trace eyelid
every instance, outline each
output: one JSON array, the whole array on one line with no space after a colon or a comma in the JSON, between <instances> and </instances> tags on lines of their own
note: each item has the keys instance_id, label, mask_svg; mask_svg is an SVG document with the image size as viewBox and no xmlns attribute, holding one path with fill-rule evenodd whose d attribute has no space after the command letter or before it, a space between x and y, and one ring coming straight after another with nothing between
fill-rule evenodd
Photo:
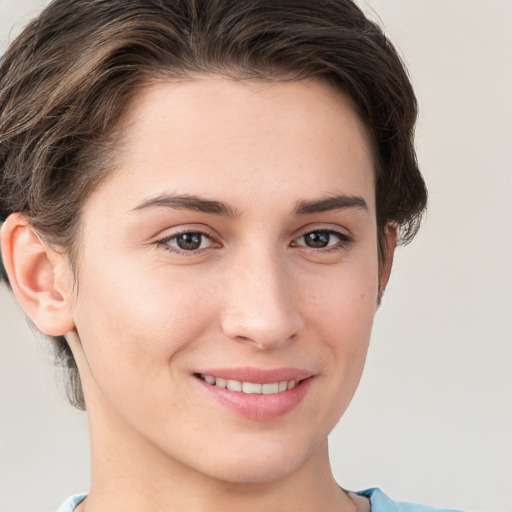
<instances>
[{"instance_id":1,"label":"eyelid","mask_svg":"<svg viewBox=\"0 0 512 512\"><path fill-rule=\"evenodd\" d=\"M347 239L354 240L355 238L352 232L347 228L338 225L317 223L305 226L297 230L293 238L296 239L306 235L307 234L313 232L325 232L329 233L338 234L342 238Z\"/></svg>"},{"instance_id":2,"label":"eyelid","mask_svg":"<svg viewBox=\"0 0 512 512\"><path fill-rule=\"evenodd\" d=\"M156 243L160 240L166 240L179 235L189 233L200 233L210 238L215 239L219 238L215 231L207 225L198 223L185 223L183 224L178 224L174 226L168 226L164 229L159 229L158 233L157 233L151 237Z\"/></svg>"}]
</instances>

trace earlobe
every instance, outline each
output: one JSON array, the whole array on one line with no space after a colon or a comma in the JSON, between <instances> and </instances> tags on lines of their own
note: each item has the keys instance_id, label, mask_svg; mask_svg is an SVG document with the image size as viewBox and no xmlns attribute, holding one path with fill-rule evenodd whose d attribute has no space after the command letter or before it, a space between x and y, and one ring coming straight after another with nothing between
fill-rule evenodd
<instances>
[{"instance_id":1,"label":"earlobe","mask_svg":"<svg viewBox=\"0 0 512 512\"><path fill-rule=\"evenodd\" d=\"M12 290L21 306L40 331L51 336L58 336L66 334L74 328L74 322L71 314L72 292L68 276L64 268L68 266L66 256L58 253L46 244L30 225L27 218L17 213L9 216L2 226L0 246L2 250L2 257L4 265Z\"/></svg>"}]
</instances>

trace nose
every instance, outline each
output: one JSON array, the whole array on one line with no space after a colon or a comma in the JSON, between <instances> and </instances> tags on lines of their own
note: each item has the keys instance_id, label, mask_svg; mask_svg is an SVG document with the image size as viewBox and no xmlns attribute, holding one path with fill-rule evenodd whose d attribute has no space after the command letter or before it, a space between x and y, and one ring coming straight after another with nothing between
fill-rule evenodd
<instances>
[{"instance_id":1,"label":"nose","mask_svg":"<svg viewBox=\"0 0 512 512\"><path fill-rule=\"evenodd\" d=\"M225 287L225 300L221 318L221 324L223 331L228 337L238 341L250 344L261 350L266 350L279 347L289 342L297 336L303 327L303 320L297 308L296 297L293 280L285 268L285 264L269 256L254 256L242 259L235 270L231 269Z\"/></svg>"}]
</instances>

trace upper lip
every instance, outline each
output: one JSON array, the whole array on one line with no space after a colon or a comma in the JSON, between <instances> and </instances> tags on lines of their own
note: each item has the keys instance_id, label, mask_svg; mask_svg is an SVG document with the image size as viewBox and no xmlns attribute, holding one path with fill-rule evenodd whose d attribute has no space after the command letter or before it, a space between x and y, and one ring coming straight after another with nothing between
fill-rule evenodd
<instances>
[{"instance_id":1,"label":"upper lip","mask_svg":"<svg viewBox=\"0 0 512 512\"><path fill-rule=\"evenodd\" d=\"M232 380L262 384L294 380L298 381L303 380L314 375L314 373L308 370L289 367L285 367L270 369L261 369L250 367L238 367L234 368L219 368L207 369L194 372L195 374L212 376L212 377Z\"/></svg>"}]
</instances>

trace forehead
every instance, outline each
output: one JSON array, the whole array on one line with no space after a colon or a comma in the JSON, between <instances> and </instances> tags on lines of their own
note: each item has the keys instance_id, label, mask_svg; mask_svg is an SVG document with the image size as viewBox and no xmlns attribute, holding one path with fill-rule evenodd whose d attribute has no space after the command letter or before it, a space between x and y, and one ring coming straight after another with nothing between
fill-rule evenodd
<instances>
[{"instance_id":1,"label":"forehead","mask_svg":"<svg viewBox=\"0 0 512 512\"><path fill-rule=\"evenodd\" d=\"M124 118L124 132L131 147L135 148L142 136L165 126L165 130L159 129L162 135L174 135L176 146L185 143L194 146L217 135L220 128L226 136L230 127L234 128L232 135L236 136L236 143L263 141L261 130L266 124L267 132L278 130L285 132L292 138L305 130L314 131L331 132L328 141L342 135L349 143L361 138L369 138L366 130L347 97L343 93L326 82L318 80L283 81L241 80L228 79L215 75L207 75L179 81L162 81L151 83L132 101ZM243 123L244 132L235 131ZM330 130L342 125L343 131ZM247 141L247 136L255 135ZM214 133L210 128L216 128Z\"/></svg>"},{"instance_id":2,"label":"forehead","mask_svg":"<svg viewBox=\"0 0 512 512\"><path fill-rule=\"evenodd\" d=\"M125 196L169 192L216 195L219 190L234 201L278 189L293 192L302 199L341 192L361 195L362 191L373 190L373 163L371 145L364 126L348 100L330 85L316 80L308 81L270 82L247 80L237 81L214 76L182 81L164 81L151 84L138 95L130 106L122 124L118 168L111 178L127 188ZM338 185L341 190L330 190Z\"/></svg>"}]
</instances>

